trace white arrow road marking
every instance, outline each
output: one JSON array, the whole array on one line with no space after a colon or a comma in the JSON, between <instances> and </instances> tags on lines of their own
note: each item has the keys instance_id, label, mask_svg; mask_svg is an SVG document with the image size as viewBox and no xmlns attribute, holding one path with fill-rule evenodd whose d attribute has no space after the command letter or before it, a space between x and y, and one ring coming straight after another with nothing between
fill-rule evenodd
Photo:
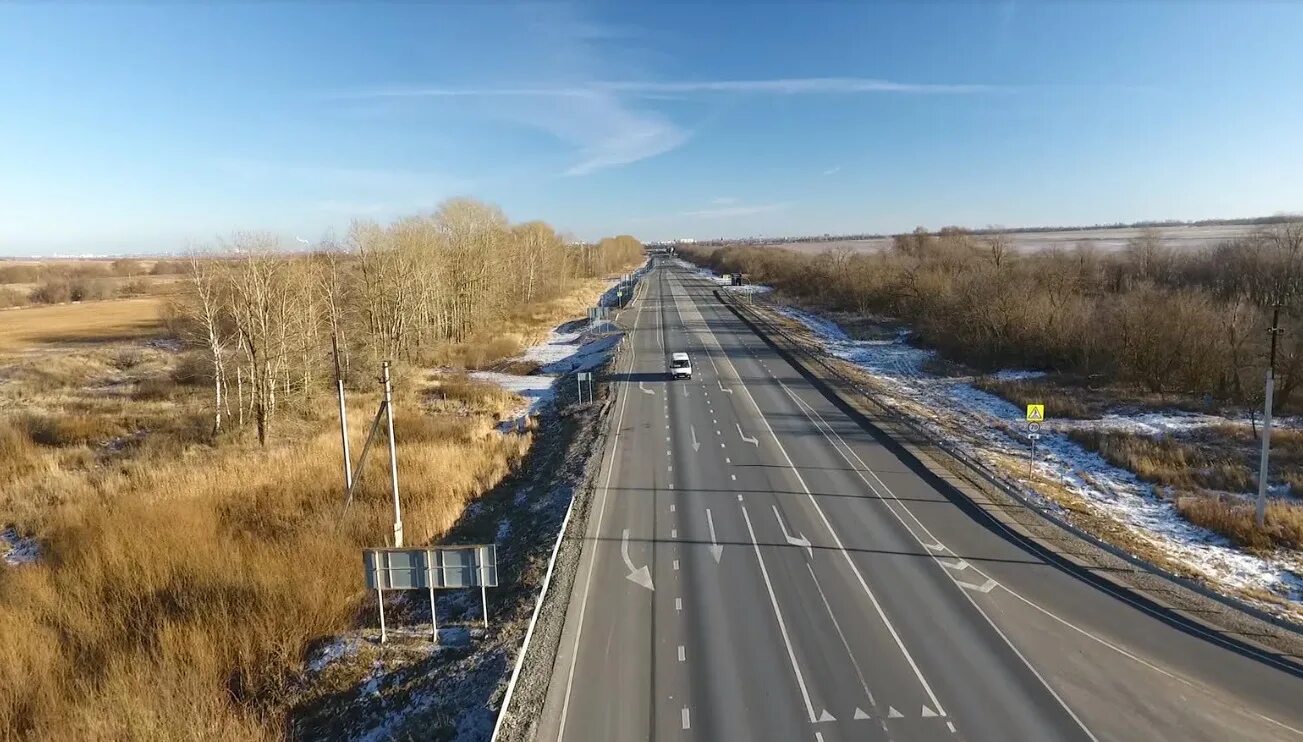
<instances>
[{"instance_id":1,"label":"white arrow road marking","mask_svg":"<svg viewBox=\"0 0 1303 742\"><path fill-rule=\"evenodd\" d=\"M982 593L988 593L998 585L998 583L992 579L988 578L985 583L979 586L962 581L956 579L956 584L966 589Z\"/></svg>"},{"instance_id":2,"label":"white arrow road marking","mask_svg":"<svg viewBox=\"0 0 1303 742\"><path fill-rule=\"evenodd\" d=\"M692 441L692 445L694 452L699 452L700 444L695 433L695 427L690 425L690 429Z\"/></svg>"},{"instance_id":3,"label":"white arrow road marking","mask_svg":"<svg viewBox=\"0 0 1303 742\"><path fill-rule=\"evenodd\" d=\"M639 381L639 387L642 392L646 394L655 395L655 391L651 389L646 388L643 381Z\"/></svg>"},{"instance_id":4,"label":"white arrow road marking","mask_svg":"<svg viewBox=\"0 0 1303 742\"><path fill-rule=\"evenodd\" d=\"M717 541L711 510L707 507L706 511L711 541L710 551L718 565L721 560L723 548Z\"/></svg>"},{"instance_id":5,"label":"white arrow road marking","mask_svg":"<svg viewBox=\"0 0 1303 742\"><path fill-rule=\"evenodd\" d=\"M921 716L924 718L929 718L937 716L936 712L931 709L927 706L923 704Z\"/></svg>"},{"instance_id":6,"label":"white arrow road marking","mask_svg":"<svg viewBox=\"0 0 1303 742\"><path fill-rule=\"evenodd\" d=\"M802 535L796 538L790 535L782 518L776 506L772 506L775 515L779 523L788 544L803 547L807 550L808 556L812 559L812 545L810 541Z\"/></svg>"},{"instance_id":7,"label":"white arrow road marking","mask_svg":"<svg viewBox=\"0 0 1303 742\"><path fill-rule=\"evenodd\" d=\"M868 714L858 707L856 707L854 713L853 718L856 720L866 720L871 718Z\"/></svg>"},{"instance_id":8,"label":"white arrow road marking","mask_svg":"<svg viewBox=\"0 0 1303 742\"><path fill-rule=\"evenodd\" d=\"M631 581L636 583L649 590L654 590L654 588L648 567L645 565L639 568L635 568L629 554L629 546L628 542L629 534L629 529L624 529L622 539L622 556L629 573L626 577Z\"/></svg>"},{"instance_id":9,"label":"white arrow road marking","mask_svg":"<svg viewBox=\"0 0 1303 742\"><path fill-rule=\"evenodd\" d=\"M740 436L744 442L750 443L758 447L758 440L755 438L750 438L745 435L741 429L740 424L736 424L736 426Z\"/></svg>"},{"instance_id":10,"label":"white arrow road marking","mask_svg":"<svg viewBox=\"0 0 1303 742\"><path fill-rule=\"evenodd\" d=\"M903 714L894 708L889 706L888 718L903 718Z\"/></svg>"},{"instance_id":11,"label":"white arrow road marking","mask_svg":"<svg viewBox=\"0 0 1303 742\"><path fill-rule=\"evenodd\" d=\"M721 391L725 393L734 394L733 390L725 388L723 384L721 379L718 383Z\"/></svg>"},{"instance_id":12,"label":"white arrow road marking","mask_svg":"<svg viewBox=\"0 0 1303 742\"><path fill-rule=\"evenodd\" d=\"M837 720L832 716L829 711L825 709L817 720L817 723L826 722L832 722Z\"/></svg>"}]
</instances>

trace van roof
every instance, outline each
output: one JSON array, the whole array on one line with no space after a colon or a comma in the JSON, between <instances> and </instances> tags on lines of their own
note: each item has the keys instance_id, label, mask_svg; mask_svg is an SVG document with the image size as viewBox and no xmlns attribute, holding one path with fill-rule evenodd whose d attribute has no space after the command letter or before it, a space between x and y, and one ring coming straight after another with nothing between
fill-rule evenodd
<instances>
[{"instance_id":1,"label":"van roof","mask_svg":"<svg viewBox=\"0 0 1303 742\"><path fill-rule=\"evenodd\" d=\"M670 356L674 360L687 360L689 355L685 352L675 352Z\"/></svg>"}]
</instances>

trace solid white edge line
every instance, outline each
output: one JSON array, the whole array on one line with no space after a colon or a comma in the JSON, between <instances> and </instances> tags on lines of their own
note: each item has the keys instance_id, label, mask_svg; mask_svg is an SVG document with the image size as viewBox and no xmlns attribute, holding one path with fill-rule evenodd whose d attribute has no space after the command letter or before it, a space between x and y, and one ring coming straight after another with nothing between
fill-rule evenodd
<instances>
[{"instance_id":1,"label":"solid white edge line","mask_svg":"<svg viewBox=\"0 0 1303 742\"><path fill-rule=\"evenodd\" d=\"M753 546L780 630L802 697L807 708L807 712L811 723L817 723L810 697L796 658L781 611L778 604L749 516L745 506L740 506L752 540Z\"/></svg>"},{"instance_id":2,"label":"solid white edge line","mask_svg":"<svg viewBox=\"0 0 1303 742\"><path fill-rule=\"evenodd\" d=\"M591 589L591 582L596 559L590 556L589 567L585 581L584 593L581 598L571 659L568 671L566 685L557 736L558 741L563 739L577 660L579 652L588 596ZM600 535L609 494L609 487L618 459L618 446L629 395L626 391L621 396L621 408L613 438L607 476L603 486L597 521L594 532ZM646 304L640 306L636 315L634 325L629 334L631 339L629 343L630 357L627 373L631 373L636 359L636 343L633 341Z\"/></svg>"},{"instance_id":3,"label":"solid white edge line","mask_svg":"<svg viewBox=\"0 0 1303 742\"><path fill-rule=\"evenodd\" d=\"M526 633L522 641L516 662L506 688L503 699L500 705L491 738L491 742L496 742L506 717L532 637L539 615L550 585L557 557L573 511L575 499L573 495L562 521L561 527L549 558L548 567L536 601ZM641 303L635 318L635 326L642 310ZM651 266L650 258L644 267ZM640 281L639 288L644 287Z\"/></svg>"}]
</instances>

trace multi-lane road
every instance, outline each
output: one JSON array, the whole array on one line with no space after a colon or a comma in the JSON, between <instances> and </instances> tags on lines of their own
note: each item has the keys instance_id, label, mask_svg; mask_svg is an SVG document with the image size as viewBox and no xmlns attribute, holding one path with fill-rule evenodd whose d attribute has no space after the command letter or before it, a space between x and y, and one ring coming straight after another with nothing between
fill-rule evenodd
<instances>
[{"instance_id":1,"label":"multi-lane road","mask_svg":"<svg viewBox=\"0 0 1303 742\"><path fill-rule=\"evenodd\" d=\"M634 304L621 318L629 337L616 369L611 426L578 571L537 737L544 740L833 740L1303 739L1303 680L1289 660L1172 620L1139 601L1098 588L1041 559L997 528L979 522L849 418L717 299L712 283L663 258L643 280ZM690 381L670 381L666 372L669 352L690 352L695 374Z\"/></svg>"}]
</instances>

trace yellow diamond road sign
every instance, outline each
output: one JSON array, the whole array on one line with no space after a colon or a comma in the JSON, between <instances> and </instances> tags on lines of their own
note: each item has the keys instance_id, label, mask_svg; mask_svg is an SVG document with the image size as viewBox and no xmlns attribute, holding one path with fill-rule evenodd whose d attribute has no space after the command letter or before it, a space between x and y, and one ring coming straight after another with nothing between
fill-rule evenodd
<instances>
[{"instance_id":1,"label":"yellow diamond road sign","mask_svg":"<svg viewBox=\"0 0 1303 742\"><path fill-rule=\"evenodd\" d=\"M1044 419L1044 404L1028 404L1026 411L1026 421L1031 422L1042 422Z\"/></svg>"}]
</instances>

